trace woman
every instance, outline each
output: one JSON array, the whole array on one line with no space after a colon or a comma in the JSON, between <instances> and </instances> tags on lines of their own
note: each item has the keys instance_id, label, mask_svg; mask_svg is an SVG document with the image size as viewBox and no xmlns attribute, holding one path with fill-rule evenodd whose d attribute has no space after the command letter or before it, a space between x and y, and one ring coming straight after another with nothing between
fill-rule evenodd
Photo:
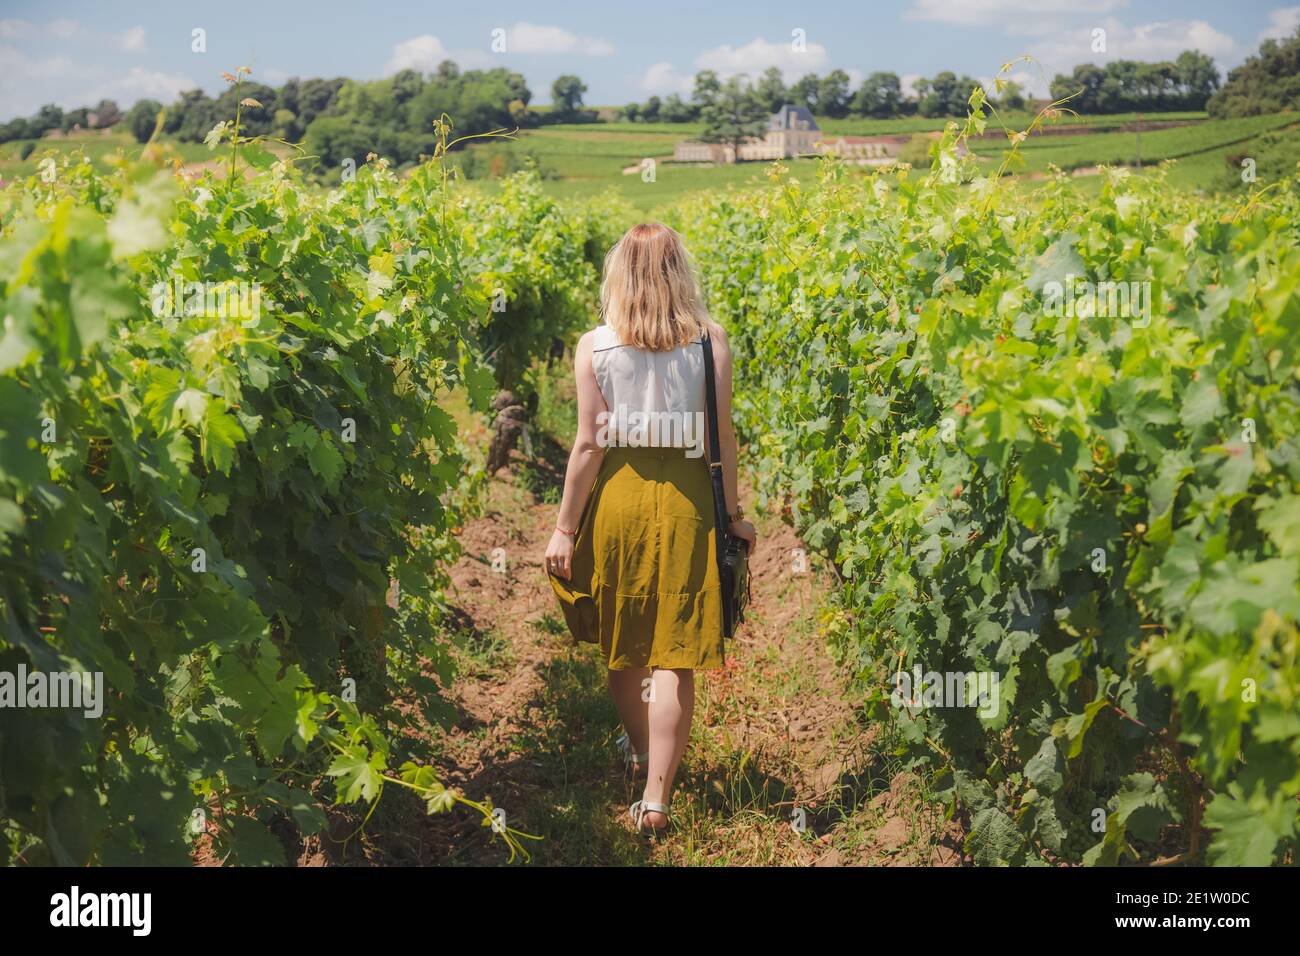
<instances>
[{"instance_id":1,"label":"woman","mask_svg":"<svg viewBox=\"0 0 1300 956\"><path fill-rule=\"evenodd\" d=\"M673 780L689 737L694 701L694 671L724 664L722 606L715 547L715 523L707 450L704 337L708 334L714 358L721 453L730 531L755 546L756 532L737 504L736 441L731 422L731 356L724 331L708 317L681 237L663 224L634 226L607 254L601 293L603 324L581 336L576 352L578 431L569 462L556 526L544 561L574 640L598 643L607 662L610 692L626 732L619 742L632 773L648 770L643 796L629 811L638 830L659 833L666 829Z\"/></svg>"}]
</instances>

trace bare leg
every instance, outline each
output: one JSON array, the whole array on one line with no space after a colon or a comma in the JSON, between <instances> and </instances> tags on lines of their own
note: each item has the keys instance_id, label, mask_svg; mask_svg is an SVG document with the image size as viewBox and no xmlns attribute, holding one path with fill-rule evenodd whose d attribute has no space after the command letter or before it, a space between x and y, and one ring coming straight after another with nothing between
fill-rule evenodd
<instances>
[{"instance_id":1,"label":"bare leg","mask_svg":"<svg viewBox=\"0 0 1300 956\"><path fill-rule=\"evenodd\" d=\"M648 668L631 668L629 669L608 671L608 682L611 695L624 728L627 733L634 754L647 753L649 738L647 704L643 697L644 682L652 675Z\"/></svg>"},{"instance_id":2,"label":"bare leg","mask_svg":"<svg viewBox=\"0 0 1300 956\"><path fill-rule=\"evenodd\" d=\"M693 670L654 669L652 673L654 691L649 704L649 766L644 800L668 804L675 775L688 742L692 722L695 692ZM645 813L644 824L657 829L667 827L668 819L662 814L654 811Z\"/></svg>"}]
</instances>

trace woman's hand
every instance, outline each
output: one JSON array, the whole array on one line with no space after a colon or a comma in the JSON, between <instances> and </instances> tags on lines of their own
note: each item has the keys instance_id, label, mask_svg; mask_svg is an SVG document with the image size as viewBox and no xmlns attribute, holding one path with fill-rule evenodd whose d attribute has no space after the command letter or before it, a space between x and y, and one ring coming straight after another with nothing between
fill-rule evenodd
<instances>
[{"instance_id":1,"label":"woman's hand","mask_svg":"<svg viewBox=\"0 0 1300 956\"><path fill-rule=\"evenodd\" d=\"M569 580L572 573L572 559L574 548L574 537L561 531L557 528L553 533L545 553L545 565L547 572L564 580Z\"/></svg>"},{"instance_id":2,"label":"woman's hand","mask_svg":"<svg viewBox=\"0 0 1300 956\"><path fill-rule=\"evenodd\" d=\"M755 551L757 535L755 527L750 521L742 519L731 523L730 530L732 535L743 539L748 542L748 548L751 558Z\"/></svg>"}]
</instances>

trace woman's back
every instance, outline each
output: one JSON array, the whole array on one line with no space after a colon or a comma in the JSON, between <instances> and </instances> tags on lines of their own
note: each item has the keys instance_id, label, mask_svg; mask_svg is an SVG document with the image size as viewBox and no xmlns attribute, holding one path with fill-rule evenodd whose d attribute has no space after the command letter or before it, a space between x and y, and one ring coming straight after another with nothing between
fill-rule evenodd
<instances>
[{"instance_id":1,"label":"woman's back","mask_svg":"<svg viewBox=\"0 0 1300 956\"><path fill-rule=\"evenodd\" d=\"M628 811L636 826L662 831L667 825L673 775L690 736L695 670L726 666L723 580L718 551L728 531L752 544L757 539L752 525L742 519L735 483L736 439L730 422L731 356L724 330L709 319L681 237L663 224L643 223L628 230L606 257L600 300L604 324L582 336L574 356L577 420L555 531L546 550L546 566L573 641L598 644L609 671L609 686L626 733L619 739L629 769L644 768L647 785L641 798ZM706 464L706 418L717 426L716 458L721 472ZM715 389L707 389L704 343L709 341L713 360ZM647 682L656 692L643 697Z\"/></svg>"},{"instance_id":2,"label":"woman's back","mask_svg":"<svg viewBox=\"0 0 1300 956\"><path fill-rule=\"evenodd\" d=\"M605 423L607 445L626 447L678 447L690 449L687 454L693 458L703 453L706 399L702 339L698 337L684 345L666 351L653 351L622 343L616 331L606 323L592 331L592 362L594 374L608 410Z\"/></svg>"}]
</instances>

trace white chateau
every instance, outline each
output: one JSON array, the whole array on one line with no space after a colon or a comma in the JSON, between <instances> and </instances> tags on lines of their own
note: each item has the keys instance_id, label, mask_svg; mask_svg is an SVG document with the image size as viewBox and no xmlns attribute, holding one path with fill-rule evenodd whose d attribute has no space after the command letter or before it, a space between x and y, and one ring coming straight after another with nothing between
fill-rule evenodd
<instances>
[{"instance_id":1,"label":"white chateau","mask_svg":"<svg viewBox=\"0 0 1300 956\"><path fill-rule=\"evenodd\" d=\"M847 161L865 165L876 165L891 162L900 148L908 142L908 136L881 136L875 137L839 136L834 139L825 139L813 115L804 107L787 104L770 117L764 139L752 139L740 145L739 157L731 144L688 142L677 143L673 160L680 162L734 163L739 161L766 161L818 154L836 154Z\"/></svg>"},{"instance_id":2,"label":"white chateau","mask_svg":"<svg viewBox=\"0 0 1300 956\"><path fill-rule=\"evenodd\" d=\"M776 160L814 152L816 143L821 139L821 132L813 116L806 108L787 104L770 117L767 132L762 140L754 139L740 145L739 157L731 144L683 142L676 145L674 160L686 162L734 163L738 160Z\"/></svg>"}]
</instances>

